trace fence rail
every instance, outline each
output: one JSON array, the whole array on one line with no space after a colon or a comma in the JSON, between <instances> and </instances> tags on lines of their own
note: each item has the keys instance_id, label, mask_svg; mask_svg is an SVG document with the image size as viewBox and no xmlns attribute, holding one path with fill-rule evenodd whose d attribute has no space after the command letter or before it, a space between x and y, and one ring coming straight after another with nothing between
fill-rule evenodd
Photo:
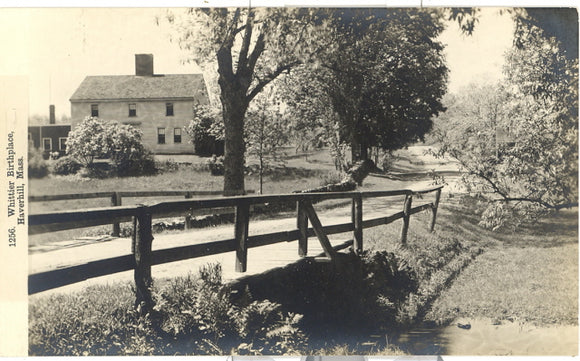
<instances>
[{"instance_id":1,"label":"fence rail","mask_svg":"<svg viewBox=\"0 0 580 361\"><path fill-rule=\"evenodd\" d=\"M121 191L119 192L97 192L51 195L29 196L29 202L38 202L87 199L104 198L109 198L111 201L111 206L117 207L121 206L123 197L131 197L135 198L150 197L168 197L183 196L188 199L198 196L221 196L223 191ZM107 224L112 224L112 235L116 237L120 236L120 222L126 222L130 221L132 216L128 217L118 218L116 222L95 223L87 222L79 222L76 227L62 226L58 224L54 224L43 229L37 228L28 234L33 234L63 230L75 228L82 228L91 226L95 226ZM232 210L221 210L216 213L232 213ZM189 217L186 217L185 225L188 226ZM250 190L246 193L253 193L256 191Z\"/></svg>"},{"instance_id":2,"label":"fence rail","mask_svg":"<svg viewBox=\"0 0 580 361\"><path fill-rule=\"evenodd\" d=\"M38 273L29 275L29 294L32 294L105 275L133 269L135 273L137 298L136 303L150 304L151 266L183 260L228 252L236 251L236 271L245 273L247 265L247 252L248 248L298 240L298 254L305 257L308 253L308 238L316 236L323 247L324 255L331 259L335 257L337 250L352 246L357 255L363 250L363 229L391 223L399 219L403 219L403 226L401 232L401 242L405 244L411 215L429 209L433 210L429 229L434 229L442 186L417 191L409 190L325 193L305 193L278 195L263 195L227 197L205 199L165 201L148 206L120 206L29 215L29 232L32 234L133 220L132 254L100 260L66 268ZM213 209L217 207L235 207L234 238L225 240L151 251L152 238L151 219L173 215L182 215L193 210ZM248 236L248 228L252 206L263 204L275 204L283 202L291 202L296 204L297 216L296 228L286 231ZM352 199L351 221L346 223L323 226L313 206L314 202L332 199ZM402 211L386 216L363 220L363 199L367 198L403 196L405 200ZM353 231L353 239L338 246L332 247L328 239L328 235ZM412 198L428 193L435 193L435 199L431 202L412 207Z\"/></svg>"}]
</instances>

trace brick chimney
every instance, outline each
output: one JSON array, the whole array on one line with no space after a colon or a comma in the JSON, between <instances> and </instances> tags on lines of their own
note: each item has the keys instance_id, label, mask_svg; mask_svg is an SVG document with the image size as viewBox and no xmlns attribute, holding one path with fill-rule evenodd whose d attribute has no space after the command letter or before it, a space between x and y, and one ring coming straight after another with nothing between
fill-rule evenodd
<instances>
[{"instance_id":1,"label":"brick chimney","mask_svg":"<svg viewBox=\"0 0 580 361\"><path fill-rule=\"evenodd\" d=\"M135 54L135 70L137 76L154 76L153 59L153 54Z\"/></svg>"},{"instance_id":2,"label":"brick chimney","mask_svg":"<svg viewBox=\"0 0 580 361\"><path fill-rule=\"evenodd\" d=\"M55 105L50 105L49 108L49 124L54 124L56 123L55 114Z\"/></svg>"}]
</instances>

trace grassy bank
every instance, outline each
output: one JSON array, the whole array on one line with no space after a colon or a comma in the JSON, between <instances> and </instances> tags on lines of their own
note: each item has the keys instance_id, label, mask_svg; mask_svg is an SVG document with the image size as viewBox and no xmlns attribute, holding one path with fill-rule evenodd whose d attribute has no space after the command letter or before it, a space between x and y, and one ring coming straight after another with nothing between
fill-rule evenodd
<instances>
[{"instance_id":1,"label":"grassy bank","mask_svg":"<svg viewBox=\"0 0 580 361\"><path fill-rule=\"evenodd\" d=\"M478 230L476 239L482 242L487 240L486 252L478 258L463 271L450 288L445 290L435 302L425 319L445 325L458 317L471 318L483 317L492 319L493 323L512 322L529 323L538 326L548 326L556 324L576 325L578 321L578 217L577 210L561 212L517 232L491 235L483 230ZM466 221L457 223L467 233L473 225ZM453 215L453 210L444 208L447 215L443 218L457 220Z\"/></svg>"}]
</instances>

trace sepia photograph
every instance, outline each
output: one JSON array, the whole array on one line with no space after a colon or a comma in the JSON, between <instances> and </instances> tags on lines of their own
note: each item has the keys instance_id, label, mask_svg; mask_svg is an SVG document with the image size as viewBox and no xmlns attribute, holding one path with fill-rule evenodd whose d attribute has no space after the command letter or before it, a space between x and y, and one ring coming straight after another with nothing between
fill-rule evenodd
<instances>
[{"instance_id":1,"label":"sepia photograph","mask_svg":"<svg viewBox=\"0 0 580 361\"><path fill-rule=\"evenodd\" d=\"M201 7L96 7L0 8L0 39L5 55L0 60L0 107L3 210L0 279L0 356L218 356L222 359L328 361L443 359L449 356L578 356L578 195L578 12L576 7L484 7L360 5L283 5L247 4L220 6L209 2Z\"/></svg>"}]
</instances>

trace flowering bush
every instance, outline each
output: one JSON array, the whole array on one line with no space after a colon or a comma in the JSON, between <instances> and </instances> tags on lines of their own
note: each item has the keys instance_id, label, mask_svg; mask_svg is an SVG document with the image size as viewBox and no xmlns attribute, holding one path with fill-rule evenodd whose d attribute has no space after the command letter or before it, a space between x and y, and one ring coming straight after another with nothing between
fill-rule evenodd
<instances>
[{"instance_id":1,"label":"flowering bush","mask_svg":"<svg viewBox=\"0 0 580 361\"><path fill-rule=\"evenodd\" d=\"M94 117L88 117L70 132L67 142L67 153L79 161L85 168L92 168L94 160L100 158L108 158L112 161L114 173L120 176L129 176L151 174L155 172L155 164L152 153L146 149L142 141L142 132L132 126L120 124L115 121L102 120Z\"/></svg>"}]
</instances>

